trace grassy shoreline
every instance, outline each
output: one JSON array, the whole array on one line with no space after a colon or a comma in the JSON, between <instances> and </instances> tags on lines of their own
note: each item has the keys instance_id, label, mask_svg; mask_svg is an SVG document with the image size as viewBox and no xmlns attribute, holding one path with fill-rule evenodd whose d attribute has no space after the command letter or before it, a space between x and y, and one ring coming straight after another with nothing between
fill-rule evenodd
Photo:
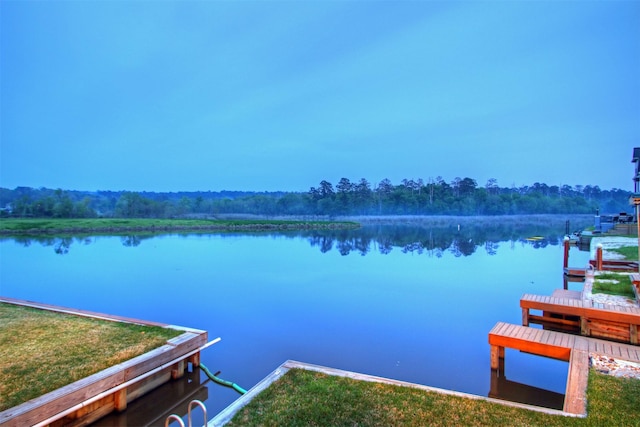
<instances>
[{"instance_id":1,"label":"grassy shoreline","mask_svg":"<svg viewBox=\"0 0 640 427\"><path fill-rule=\"evenodd\" d=\"M196 232L207 231L274 231L324 229L352 229L360 227L358 223L347 221L315 221L293 220L256 220L252 219L224 220L184 219L142 219L97 218L93 219L0 219L0 236L29 235L83 233L108 233L192 231Z\"/></svg>"},{"instance_id":2,"label":"grassy shoreline","mask_svg":"<svg viewBox=\"0 0 640 427\"><path fill-rule=\"evenodd\" d=\"M0 302L0 411L13 407L154 349L163 345L170 339L181 334L181 331L155 326L137 325L78 316Z\"/></svg>"},{"instance_id":3,"label":"grassy shoreline","mask_svg":"<svg viewBox=\"0 0 640 427\"><path fill-rule=\"evenodd\" d=\"M499 425L556 426L571 426L640 425L640 380L607 376L590 370L587 394L588 398L588 416L584 418L569 417L548 414L482 400L449 395L407 387L354 380L350 378L330 376L320 373L298 369L292 369L256 397L233 417L227 426L263 426L267 425L312 426L330 425L335 426L424 426L448 426L455 425L476 426Z\"/></svg>"}]
</instances>

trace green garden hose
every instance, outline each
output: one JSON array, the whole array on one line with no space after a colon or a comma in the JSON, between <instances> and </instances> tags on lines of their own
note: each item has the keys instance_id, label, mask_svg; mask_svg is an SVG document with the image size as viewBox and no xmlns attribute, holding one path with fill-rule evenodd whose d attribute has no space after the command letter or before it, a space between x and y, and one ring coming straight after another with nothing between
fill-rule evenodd
<instances>
[{"instance_id":1,"label":"green garden hose","mask_svg":"<svg viewBox=\"0 0 640 427\"><path fill-rule=\"evenodd\" d=\"M241 394L245 394L247 391L235 383L222 379L216 376L219 372L215 375L211 373L207 367L204 364L200 363L200 367L210 379L219 384L225 386L232 388Z\"/></svg>"}]
</instances>

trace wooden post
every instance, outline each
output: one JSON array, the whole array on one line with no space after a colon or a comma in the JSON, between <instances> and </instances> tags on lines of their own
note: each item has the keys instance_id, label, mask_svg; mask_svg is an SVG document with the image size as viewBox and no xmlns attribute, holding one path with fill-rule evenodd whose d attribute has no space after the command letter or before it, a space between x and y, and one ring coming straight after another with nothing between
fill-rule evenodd
<instances>
[{"instance_id":1,"label":"wooden post","mask_svg":"<svg viewBox=\"0 0 640 427\"><path fill-rule=\"evenodd\" d=\"M564 241L563 239L564 249L564 262L563 266L566 270L568 267L569 251L570 247L569 249L570 242L568 236L565 236Z\"/></svg>"},{"instance_id":2,"label":"wooden post","mask_svg":"<svg viewBox=\"0 0 640 427\"><path fill-rule=\"evenodd\" d=\"M581 324L581 335L585 336L589 336L590 334L588 326L588 321L586 317L582 317L580 318Z\"/></svg>"},{"instance_id":3,"label":"wooden post","mask_svg":"<svg viewBox=\"0 0 640 427\"><path fill-rule=\"evenodd\" d=\"M127 392L126 388L122 388L124 389L119 390L114 393L114 406L115 410L120 412L125 410L127 407Z\"/></svg>"},{"instance_id":4,"label":"wooden post","mask_svg":"<svg viewBox=\"0 0 640 427\"><path fill-rule=\"evenodd\" d=\"M200 366L200 352L198 352L190 357L188 360L188 362L190 362L194 368Z\"/></svg>"},{"instance_id":5,"label":"wooden post","mask_svg":"<svg viewBox=\"0 0 640 427\"><path fill-rule=\"evenodd\" d=\"M529 326L529 308L522 308L522 325L525 326Z\"/></svg>"},{"instance_id":6,"label":"wooden post","mask_svg":"<svg viewBox=\"0 0 640 427\"><path fill-rule=\"evenodd\" d=\"M499 360L504 359L505 349L506 348L498 346L492 345L491 346L491 369L494 370L499 370L501 364Z\"/></svg>"},{"instance_id":7,"label":"wooden post","mask_svg":"<svg viewBox=\"0 0 640 427\"><path fill-rule=\"evenodd\" d=\"M632 324L630 326L630 343L634 345L638 345L639 344L638 337L638 325Z\"/></svg>"},{"instance_id":8,"label":"wooden post","mask_svg":"<svg viewBox=\"0 0 640 427\"><path fill-rule=\"evenodd\" d=\"M175 379L180 378L184 375L185 361L184 359L177 363L172 367L171 374L171 378L175 380Z\"/></svg>"},{"instance_id":9,"label":"wooden post","mask_svg":"<svg viewBox=\"0 0 640 427\"><path fill-rule=\"evenodd\" d=\"M598 243L596 250L596 270L598 271L602 271L603 257L603 247L601 243Z\"/></svg>"},{"instance_id":10,"label":"wooden post","mask_svg":"<svg viewBox=\"0 0 640 427\"><path fill-rule=\"evenodd\" d=\"M638 263L638 271L640 274L640 205L636 203L635 205L636 211L636 220L638 240L638 258L639 256Z\"/></svg>"}]
</instances>

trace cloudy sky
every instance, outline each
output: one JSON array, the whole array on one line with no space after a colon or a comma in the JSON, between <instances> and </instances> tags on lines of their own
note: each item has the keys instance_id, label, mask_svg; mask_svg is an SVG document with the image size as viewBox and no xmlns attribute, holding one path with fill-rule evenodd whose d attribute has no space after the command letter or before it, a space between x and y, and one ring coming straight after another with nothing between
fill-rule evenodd
<instances>
[{"instance_id":1,"label":"cloudy sky","mask_svg":"<svg viewBox=\"0 0 640 427\"><path fill-rule=\"evenodd\" d=\"M397 185L402 179L471 177L482 186L492 177L501 185L595 185L632 190L632 151L640 142L640 1L176 1L130 0L108 1L4 1L0 2L1 60L0 187L25 186L88 190L178 191L183 190L280 190L305 191L325 179L335 184L343 176L355 181L365 177L374 185L386 177Z\"/></svg>"}]
</instances>

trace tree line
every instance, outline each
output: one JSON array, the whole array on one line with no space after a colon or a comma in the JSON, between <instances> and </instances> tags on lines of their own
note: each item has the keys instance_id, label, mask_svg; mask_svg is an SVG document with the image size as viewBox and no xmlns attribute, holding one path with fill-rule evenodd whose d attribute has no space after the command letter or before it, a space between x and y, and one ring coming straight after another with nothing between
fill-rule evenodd
<instances>
[{"instance_id":1,"label":"tree line","mask_svg":"<svg viewBox=\"0 0 640 427\"><path fill-rule=\"evenodd\" d=\"M171 218L194 216L214 216L224 214L249 214L266 216L285 215L318 215L332 217L342 215L468 215L571 214L616 213L630 211L629 198L632 192L619 189L603 190L596 185L549 185L537 182L530 186L501 187L494 178L481 187L472 177L456 178L448 183L441 177L425 179L404 179L395 185L387 178L374 185L364 178L354 181L344 177L334 185L325 179L305 192L244 192L240 191L164 193L160 192L102 191L91 192L57 190L42 188L18 187L14 190L0 188L0 212L1 216L72 218L101 217L127 217Z\"/></svg>"}]
</instances>

